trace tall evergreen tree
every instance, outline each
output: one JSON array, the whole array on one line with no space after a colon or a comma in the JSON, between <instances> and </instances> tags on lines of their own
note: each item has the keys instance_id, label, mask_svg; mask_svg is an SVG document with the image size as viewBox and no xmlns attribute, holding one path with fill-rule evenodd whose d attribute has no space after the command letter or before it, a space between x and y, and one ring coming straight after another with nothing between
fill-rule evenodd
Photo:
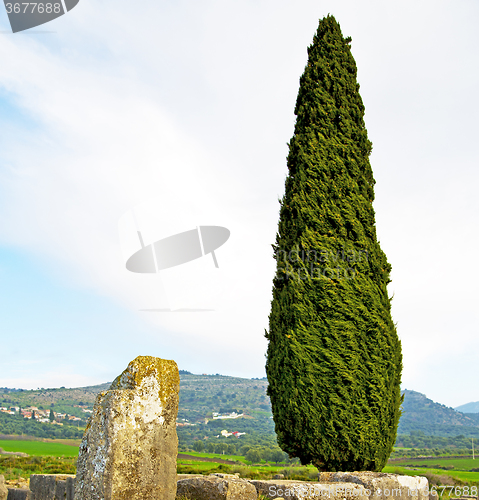
<instances>
[{"instance_id":1,"label":"tall evergreen tree","mask_svg":"<svg viewBox=\"0 0 479 500\"><path fill-rule=\"evenodd\" d=\"M269 323L266 371L278 442L282 449L305 464L311 462L322 471L382 470L389 456L395 441L401 406L400 383L402 364L401 347L391 315L387 289L391 268L377 240L373 205L375 182L368 158L372 149L363 120L364 110L356 78L357 70L350 48L351 38L344 39L338 23L331 15L320 21L318 30L308 51L309 59L301 79L295 110L296 120L294 135L290 142L287 162L289 173L285 183L285 194L280 203L280 220L274 249L277 265Z\"/></svg>"}]
</instances>

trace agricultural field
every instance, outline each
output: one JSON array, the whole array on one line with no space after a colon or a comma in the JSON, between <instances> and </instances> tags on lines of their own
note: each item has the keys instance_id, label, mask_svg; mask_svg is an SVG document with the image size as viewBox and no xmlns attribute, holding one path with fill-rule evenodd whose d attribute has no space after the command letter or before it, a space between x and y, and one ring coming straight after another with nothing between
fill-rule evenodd
<instances>
[{"instance_id":1,"label":"agricultural field","mask_svg":"<svg viewBox=\"0 0 479 500\"><path fill-rule=\"evenodd\" d=\"M0 474L4 476L7 481L14 480L19 480L25 483L31 474L75 474L76 470L75 461L76 463L76 457L47 457L37 456L21 457L9 455L0 455Z\"/></svg>"},{"instance_id":2,"label":"agricultural field","mask_svg":"<svg viewBox=\"0 0 479 500\"><path fill-rule=\"evenodd\" d=\"M16 440L0 440L0 448L7 452L21 452L33 456L78 457L78 446L74 446L62 443L53 442Z\"/></svg>"},{"instance_id":3,"label":"agricultural field","mask_svg":"<svg viewBox=\"0 0 479 500\"><path fill-rule=\"evenodd\" d=\"M220 463L185 460L180 459L177 463L177 472L189 474L201 474L205 475L215 473L239 473L241 478L256 479L270 479L276 474L282 474L288 479L310 481L317 481L318 477L318 470L312 466L291 466L266 464L256 465L247 465L243 464L231 465Z\"/></svg>"},{"instance_id":4,"label":"agricultural field","mask_svg":"<svg viewBox=\"0 0 479 500\"><path fill-rule=\"evenodd\" d=\"M0 455L0 472L9 480L21 478L28 478L31 473L65 473L74 474L76 458L78 454L78 446L76 440L69 444L54 442L15 440L0 440L0 446L5 451L28 453L30 457L21 457L9 455ZM311 466L287 466L283 464L258 464L248 465L243 456L235 455L191 452L186 455L180 453L177 462L177 473L211 474L215 472L232 473L239 473L241 477L252 478L271 478L274 474L283 473L287 477L292 479L313 480L317 479L317 470Z\"/></svg>"},{"instance_id":5,"label":"agricultural field","mask_svg":"<svg viewBox=\"0 0 479 500\"><path fill-rule=\"evenodd\" d=\"M477 467L479 473L479 458L474 459L470 458L460 458L438 457L434 457L432 458L422 459L406 458L395 463L407 466L418 467L436 468L440 469L445 468L450 468L468 471Z\"/></svg>"},{"instance_id":6,"label":"agricultural field","mask_svg":"<svg viewBox=\"0 0 479 500\"><path fill-rule=\"evenodd\" d=\"M422 475L427 477L431 485L441 485L445 486L460 485L479 485L479 459L465 458L436 457L427 459L410 458L406 458L402 460L396 460L388 464L383 471L393 473L408 475Z\"/></svg>"},{"instance_id":7,"label":"agricultural field","mask_svg":"<svg viewBox=\"0 0 479 500\"><path fill-rule=\"evenodd\" d=\"M0 447L5 451L27 453L30 457L19 457L8 455L0 455L0 474L4 474L7 479L28 478L31 473L75 473L75 464L78 453L79 440L44 441L10 440L0 440ZM304 466L281 463L277 464L263 462L256 464L249 462L242 456L235 454L220 454L189 451L179 453L177 464L177 473L202 474L209 474L217 472L230 473L239 473L241 477L253 479L268 479L279 473L290 479L313 481L318 480L318 470L312 466ZM457 487L479 485L479 459L465 458L435 457L433 458L407 458L391 461L382 471L386 472L414 476L418 475L428 477L430 485ZM447 490L445 495L440 495L443 499L449 496Z\"/></svg>"},{"instance_id":8,"label":"agricultural field","mask_svg":"<svg viewBox=\"0 0 479 500\"><path fill-rule=\"evenodd\" d=\"M202 458L220 459L224 460L235 461L235 462L240 461L244 462L245 461L244 457L239 455L224 454L210 453L206 453L193 451L189 451L184 453L186 454L193 457ZM181 456L184 452L179 451L179 453Z\"/></svg>"}]
</instances>

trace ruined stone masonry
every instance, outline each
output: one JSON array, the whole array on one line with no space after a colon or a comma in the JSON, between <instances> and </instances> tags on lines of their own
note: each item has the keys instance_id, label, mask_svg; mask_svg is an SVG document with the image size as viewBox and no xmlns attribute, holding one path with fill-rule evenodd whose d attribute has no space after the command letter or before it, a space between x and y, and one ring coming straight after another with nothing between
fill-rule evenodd
<instances>
[{"instance_id":1,"label":"ruined stone masonry","mask_svg":"<svg viewBox=\"0 0 479 500\"><path fill-rule=\"evenodd\" d=\"M75 486L75 500L174 500L176 495L176 465L178 441L176 431L176 420L178 408L179 378L176 362L153 357L141 356L131 362L126 369L112 384L109 390L98 395L91 418L84 434L79 453Z\"/></svg>"},{"instance_id":2,"label":"ruined stone masonry","mask_svg":"<svg viewBox=\"0 0 479 500\"><path fill-rule=\"evenodd\" d=\"M393 474L374 472L352 472L348 473L339 472L335 473L321 473L319 482L307 482L287 480L254 480L250 481L255 487L258 493L270 499L307 500L429 500L428 480L424 477L416 476L402 476Z\"/></svg>"},{"instance_id":3,"label":"ruined stone masonry","mask_svg":"<svg viewBox=\"0 0 479 500\"><path fill-rule=\"evenodd\" d=\"M437 500L437 496L429 496L428 480L424 477L415 477L373 472L358 472L346 473L339 472L335 473L321 473L320 482L307 482L281 479L265 480L246 480L231 474L217 474L209 476L178 474L177 498L192 500L257 500L260 494L268 500ZM36 492L31 500L79 500L67 487L66 496L58 495L59 486L66 476L54 475L32 475L30 482ZM24 497L14 498L10 500L29 500ZM157 500L169 498L158 495ZM74 479L70 476L67 481Z\"/></svg>"},{"instance_id":4,"label":"ruined stone masonry","mask_svg":"<svg viewBox=\"0 0 479 500\"><path fill-rule=\"evenodd\" d=\"M177 491L179 497L194 500L257 500L258 496L256 489L250 482L234 477L220 477L213 475L212 476L187 478L178 480Z\"/></svg>"},{"instance_id":5,"label":"ruined stone masonry","mask_svg":"<svg viewBox=\"0 0 479 500\"><path fill-rule=\"evenodd\" d=\"M42 474L31 475L30 480L30 488L32 495L31 499L26 495L25 500L44 499L50 499L73 500L73 491L75 476L73 475L66 475L58 474L56 475ZM22 499L19 494L18 500Z\"/></svg>"}]
</instances>

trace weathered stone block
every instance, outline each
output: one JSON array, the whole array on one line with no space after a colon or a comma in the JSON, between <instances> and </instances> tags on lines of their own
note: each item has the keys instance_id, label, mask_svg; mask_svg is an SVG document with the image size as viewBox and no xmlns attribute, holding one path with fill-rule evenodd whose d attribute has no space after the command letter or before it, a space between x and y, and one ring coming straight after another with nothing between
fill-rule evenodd
<instances>
[{"instance_id":1,"label":"weathered stone block","mask_svg":"<svg viewBox=\"0 0 479 500\"><path fill-rule=\"evenodd\" d=\"M33 495L31 491L32 490L21 488L23 489L17 488L9 488L8 491L8 495L7 500L33 500Z\"/></svg>"},{"instance_id":2,"label":"weathered stone block","mask_svg":"<svg viewBox=\"0 0 479 500\"><path fill-rule=\"evenodd\" d=\"M79 454L75 487L75 500L174 500L176 492L176 469L177 447L176 420L178 408L179 375L176 362L157 358L140 356L131 362L126 369L112 384L109 390L98 395L93 412L84 434Z\"/></svg>"},{"instance_id":3,"label":"weathered stone block","mask_svg":"<svg viewBox=\"0 0 479 500\"><path fill-rule=\"evenodd\" d=\"M203 477L203 475L199 474L177 474L177 481L184 479L187 479L195 477Z\"/></svg>"},{"instance_id":4,"label":"weathered stone block","mask_svg":"<svg viewBox=\"0 0 479 500\"><path fill-rule=\"evenodd\" d=\"M32 496L34 500L66 500L66 485L68 480L74 479L74 476L63 474L32 474L30 477L30 489L32 492Z\"/></svg>"},{"instance_id":5,"label":"weathered stone block","mask_svg":"<svg viewBox=\"0 0 479 500\"><path fill-rule=\"evenodd\" d=\"M250 483L254 485L258 493L272 499L287 498L291 500L316 500L325 498L335 500L428 500L428 482L426 478L420 477L401 476L393 474L366 472L357 472L347 473L340 472L336 473L321 473L320 482L308 482L285 480L271 480L267 481L251 480Z\"/></svg>"},{"instance_id":6,"label":"weathered stone block","mask_svg":"<svg viewBox=\"0 0 479 500\"><path fill-rule=\"evenodd\" d=\"M222 478L215 476L207 476L203 477L195 477L178 481L177 490L178 497L183 497L193 500L257 500L258 495L255 487L247 481L235 478Z\"/></svg>"},{"instance_id":7,"label":"weathered stone block","mask_svg":"<svg viewBox=\"0 0 479 500\"><path fill-rule=\"evenodd\" d=\"M8 490L5 484L5 480L3 475L0 475L0 500L6 500L8 495Z\"/></svg>"},{"instance_id":8,"label":"weathered stone block","mask_svg":"<svg viewBox=\"0 0 479 500\"><path fill-rule=\"evenodd\" d=\"M56 482L54 499L57 500L66 500L66 484L67 484L66 480L60 480Z\"/></svg>"},{"instance_id":9,"label":"weathered stone block","mask_svg":"<svg viewBox=\"0 0 479 500\"><path fill-rule=\"evenodd\" d=\"M71 476L67 478L66 483L66 500L74 500L75 478L76 480L75 476Z\"/></svg>"},{"instance_id":10,"label":"weathered stone block","mask_svg":"<svg viewBox=\"0 0 479 500\"><path fill-rule=\"evenodd\" d=\"M54 475L32 474L30 477L30 489L33 493L33 497L39 500L55 500L56 476Z\"/></svg>"},{"instance_id":11,"label":"weathered stone block","mask_svg":"<svg viewBox=\"0 0 479 500\"><path fill-rule=\"evenodd\" d=\"M256 487L257 493L271 499L279 500L283 498L290 500L331 500L369 500L364 487L361 485L351 483L331 484L323 484L316 482L307 482L291 480L250 480L249 482Z\"/></svg>"},{"instance_id":12,"label":"weathered stone block","mask_svg":"<svg viewBox=\"0 0 479 500\"><path fill-rule=\"evenodd\" d=\"M370 493L369 500L396 500L400 498L411 500L429 500L429 487L427 478L419 476L407 476L376 472L366 472L349 472L321 473L320 478L320 483L335 483L346 482L360 484Z\"/></svg>"}]
</instances>

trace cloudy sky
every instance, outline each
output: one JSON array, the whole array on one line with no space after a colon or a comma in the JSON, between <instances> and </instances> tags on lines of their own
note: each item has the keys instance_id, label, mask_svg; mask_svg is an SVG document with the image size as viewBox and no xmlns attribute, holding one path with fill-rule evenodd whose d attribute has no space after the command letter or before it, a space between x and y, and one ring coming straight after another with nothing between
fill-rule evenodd
<instances>
[{"instance_id":1,"label":"cloudy sky","mask_svg":"<svg viewBox=\"0 0 479 500\"><path fill-rule=\"evenodd\" d=\"M331 12L340 23L344 36L351 36L369 136L374 145L371 161L377 183L375 207L379 240L392 265L393 314L404 349L403 387L419 391L449 407L479 400L477 381L479 272L477 266L479 200L475 194L478 185L479 43L477 32L479 5L475 0L448 1L318 0L186 0L170 1L82 0L72 11L50 23L22 33L12 34L4 7L0 9L0 386L27 388L88 385L112 380L136 355L151 355L176 360L181 370L262 378L274 263L272 250L286 171L287 144L294 130L294 107L299 81L319 19ZM220 225L232 231L229 241L216 251L218 270L210 255L156 275L136 275L125 270L126 258L141 247L135 231L141 231L145 244L202 225ZM214 309L195 313L154 311L181 308Z\"/></svg>"}]
</instances>

